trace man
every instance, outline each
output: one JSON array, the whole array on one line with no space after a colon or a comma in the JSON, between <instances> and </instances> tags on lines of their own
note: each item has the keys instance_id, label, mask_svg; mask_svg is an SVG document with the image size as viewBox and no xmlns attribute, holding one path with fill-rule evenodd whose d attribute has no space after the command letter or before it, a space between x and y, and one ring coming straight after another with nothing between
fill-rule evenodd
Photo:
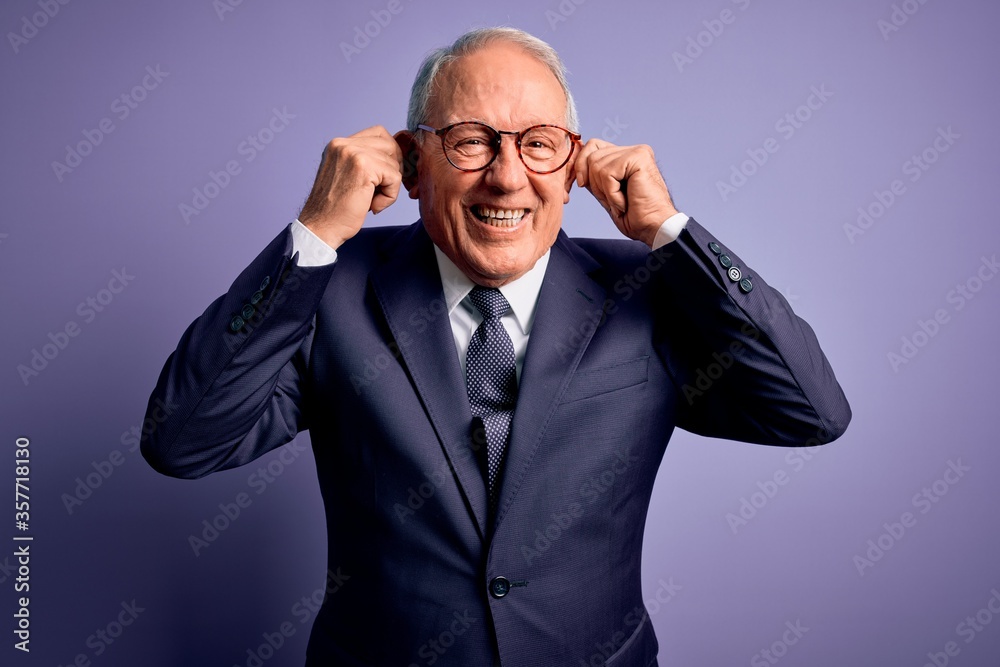
<instances>
[{"instance_id":1,"label":"man","mask_svg":"<svg viewBox=\"0 0 1000 667\"><path fill-rule=\"evenodd\" d=\"M518 30L492 29L470 33L424 61L412 93L407 129L392 136L380 126L329 142L311 193L298 219L277 237L185 333L150 398L180 405L142 447L154 469L187 479L245 464L309 428L327 514L330 570L344 575L314 622L307 665L653 665L658 646L641 597L640 556L646 510L658 466L674 425L705 435L783 446L814 445L840 437L851 411L812 331L764 281L694 220L676 211L649 147L622 147L576 134L576 114L559 59L548 45ZM628 240L570 240L559 228L574 182L594 195ZM364 217L392 205L402 189L419 202L420 221L405 228L363 228Z\"/></svg>"}]
</instances>

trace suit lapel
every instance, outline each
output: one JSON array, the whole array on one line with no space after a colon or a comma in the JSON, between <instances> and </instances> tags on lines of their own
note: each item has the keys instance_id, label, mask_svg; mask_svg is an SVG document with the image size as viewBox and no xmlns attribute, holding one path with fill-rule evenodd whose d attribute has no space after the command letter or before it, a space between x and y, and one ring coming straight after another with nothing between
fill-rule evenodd
<instances>
[{"instance_id":1,"label":"suit lapel","mask_svg":"<svg viewBox=\"0 0 1000 667\"><path fill-rule=\"evenodd\" d=\"M518 398L507 451L496 521L498 525L514 498L546 429L548 420L556 406L558 400L573 374L602 317L606 290L587 275L600 267L593 259L574 246L561 231L551 252L539 298L522 370Z\"/></svg>"},{"instance_id":2,"label":"suit lapel","mask_svg":"<svg viewBox=\"0 0 1000 667\"><path fill-rule=\"evenodd\" d=\"M455 350L455 345L432 244L422 225L418 222L392 239L395 245L389 252L384 263L372 272L371 279L374 291L389 328L400 350L411 379L456 476L470 512L473 516L481 539L485 539L487 504L485 482L471 448L470 426L472 419L465 382ZM414 316L427 325L423 330L413 324Z\"/></svg>"}]
</instances>

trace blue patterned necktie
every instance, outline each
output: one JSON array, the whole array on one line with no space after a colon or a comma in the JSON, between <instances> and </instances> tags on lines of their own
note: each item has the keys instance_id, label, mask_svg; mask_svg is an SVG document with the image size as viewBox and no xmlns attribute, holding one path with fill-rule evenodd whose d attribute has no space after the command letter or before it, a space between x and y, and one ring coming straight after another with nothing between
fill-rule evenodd
<instances>
[{"instance_id":1,"label":"blue patterned necktie","mask_svg":"<svg viewBox=\"0 0 1000 667\"><path fill-rule=\"evenodd\" d=\"M500 319L511 307L498 289L476 286L468 296L484 319L472 336L466 358L467 389L473 415L483 421L487 448L486 472L490 513L496 509L498 487L497 478L503 461L517 398L517 384L513 344Z\"/></svg>"}]
</instances>

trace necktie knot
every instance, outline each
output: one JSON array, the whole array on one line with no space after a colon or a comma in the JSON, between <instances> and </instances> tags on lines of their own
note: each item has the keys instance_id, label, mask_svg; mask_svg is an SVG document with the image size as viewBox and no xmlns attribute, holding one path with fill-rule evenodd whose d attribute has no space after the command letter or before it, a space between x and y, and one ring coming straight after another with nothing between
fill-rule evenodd
<instances>
[{"instance_id":1,"label":"necktie knot","mask_svg":"<svg viewBox=\"0 0 1000 667\"><path fill-rule=\"evenodd\" d=\"M510 308L509 304L499 289L475 286L469 295L470 300L485 320L497 319L503 316Z\"/></svg>"}]
</instances>

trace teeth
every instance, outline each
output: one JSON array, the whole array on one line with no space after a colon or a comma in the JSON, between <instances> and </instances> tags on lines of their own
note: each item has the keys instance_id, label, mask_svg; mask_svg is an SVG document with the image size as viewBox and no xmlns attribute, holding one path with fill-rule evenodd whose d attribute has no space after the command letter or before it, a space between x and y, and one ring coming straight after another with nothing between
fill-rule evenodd
<instances>
[{"instance_id":1,"label":"teeth","mask_svg":"<svg viewBox=\"0 0 1000 667\"><path fill-rule=\"evenodd\" d=\"M526 213L526 209L495 209L482 206L478 206L478 213L479 217L492 224L502 226L512 226L518 222Z\"/></svg>"}]
</instances>

